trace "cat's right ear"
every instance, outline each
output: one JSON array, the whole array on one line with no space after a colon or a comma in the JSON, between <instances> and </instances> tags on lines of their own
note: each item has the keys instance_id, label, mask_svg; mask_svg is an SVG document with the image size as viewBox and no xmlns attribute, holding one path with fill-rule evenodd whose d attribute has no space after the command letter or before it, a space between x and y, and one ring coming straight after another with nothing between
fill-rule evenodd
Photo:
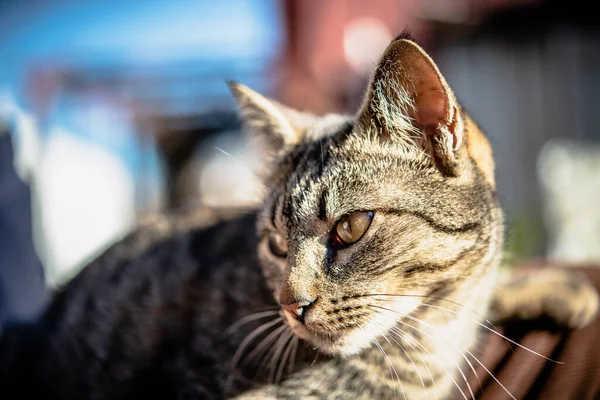
<instances>
[{"instance_id":1,"label":"cat's right ear","mask_svg":"<svg viewBox=\"0 0 600 400\"><path fill-rule=\"evenodd\" d=\"M363 131L372 137L377 135L381 141L392 142L422 151L437 161L446 174L453 175L457 173L457 164L456 153L463 141L463 122L459 106L451 89L433 61L424 50L408 37L399 37L387 47L375 71L362 108L357 119Z\"/></svg>"},{"instance_id":2,"label":"cat's right ear","mask_svg":"<svg viewBox=\"0 0 600 400\"><path fill-rule=\"evenodd\" d=\"M244 125L259 152L263 155L276 158L281 155L301 141L308 126L314 123L314 117L309 114L299 112L278 103L265 97L244 85L230 81L228 85L239 107Z\"/></svg>"}]
</instances>

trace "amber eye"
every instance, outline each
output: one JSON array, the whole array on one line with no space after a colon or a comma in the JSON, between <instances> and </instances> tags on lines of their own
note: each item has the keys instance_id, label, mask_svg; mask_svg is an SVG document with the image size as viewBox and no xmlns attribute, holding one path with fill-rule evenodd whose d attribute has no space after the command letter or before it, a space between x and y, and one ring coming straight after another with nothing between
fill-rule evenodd
<instances>
[{"instance_id":1,"label":"amber eye","mask_svg":"<svg viewBox=\"0 0 600 400\"><path fill-rule=\"evenodd\" d=\"M343 217L338 221L335 227L335 240L340 244L349 245L358 241L365 233L368 229L370 225L374 215L372 211L358 211Z\"/></svg>"},{"instance_id":2,"label":"amber eye","mask_svg":"<svg viewBox=\"0 0 600 400\"><path fill-rule=\"evenodd\" d=\"M283 258L287 256L288 249L286 241L284 237L280 234L276 232L270 232L269 234L268 241L269 249L275 256Z\"/></svg>"}]
</instances>

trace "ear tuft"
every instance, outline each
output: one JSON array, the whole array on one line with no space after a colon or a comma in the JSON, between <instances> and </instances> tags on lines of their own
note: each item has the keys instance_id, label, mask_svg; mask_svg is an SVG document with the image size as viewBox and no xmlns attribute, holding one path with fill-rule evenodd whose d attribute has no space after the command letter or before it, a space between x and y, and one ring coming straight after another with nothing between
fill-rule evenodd
<instances>
[{"instance_id":1,"label":"ear tuft","mask_svg":"<svg viewBox=\"0 0 600 400\"><path fill-rule=\"evenodd\" d=\"M412 36L410 28L406 28L395 37L396 38L392 40L392 42L400 40L408 40L416 43L416 41Z\"/></svg>"}]
</instances>

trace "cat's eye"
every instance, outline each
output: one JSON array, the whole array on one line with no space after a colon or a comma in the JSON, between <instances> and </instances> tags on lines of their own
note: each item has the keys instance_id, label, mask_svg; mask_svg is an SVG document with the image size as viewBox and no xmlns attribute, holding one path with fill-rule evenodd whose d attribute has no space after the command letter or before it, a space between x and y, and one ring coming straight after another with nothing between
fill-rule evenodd
<instances>
[{"instance_id":1,"label":"cat's eye","mask_svg":"<svg viewBox=\"0 0 600 400\"><path fill-rule=\"evenodd\" d=\"M287 256L288 250L287 243L284 237L280 234L276 232L270 232L268 237L268 241L269 249L275 256L283 258Z\"/></svg>"},{"instance_id":2,"label":"cat's eye","mask_svg":"<svg viewBox=\"0 0 600 400\"><path fill-rule=\"evenodd\" d=\"M371 211L358 211L345 216L340 219L335 226L334 239L339 245L349 245L354 243L361 239L370 226L374 213Z\"/></svg>"}]
</instances>

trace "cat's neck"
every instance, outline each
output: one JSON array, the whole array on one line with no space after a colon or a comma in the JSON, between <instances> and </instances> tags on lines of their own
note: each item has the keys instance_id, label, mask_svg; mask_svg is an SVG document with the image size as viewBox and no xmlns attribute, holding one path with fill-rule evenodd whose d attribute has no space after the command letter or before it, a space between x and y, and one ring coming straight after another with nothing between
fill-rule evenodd
<instances>
[{"instance_id":1,"label":"cat's neck","mask_svg":"<svg viewBox=\"0 0 600 400\"><path fill-rule=\"evenodd\" d=\"M457 291L436 301L425 302L415 313L400 320L396 326L384 336L378 338L376 344L351 362L358 368L371 370L369 374L374 380L373 385L382 385L390 391L394 391L402 398L402 392L406 393L406 398L445 398L451 393L461 389L468 399L470 395L465 381L478 365L476 346L481 334L489 332L479 324L488 325L486 317L494 287L495 270L480 279L465 280ZM373 368L380 372L373 374Z\"/></svg>"}]
</instances>

